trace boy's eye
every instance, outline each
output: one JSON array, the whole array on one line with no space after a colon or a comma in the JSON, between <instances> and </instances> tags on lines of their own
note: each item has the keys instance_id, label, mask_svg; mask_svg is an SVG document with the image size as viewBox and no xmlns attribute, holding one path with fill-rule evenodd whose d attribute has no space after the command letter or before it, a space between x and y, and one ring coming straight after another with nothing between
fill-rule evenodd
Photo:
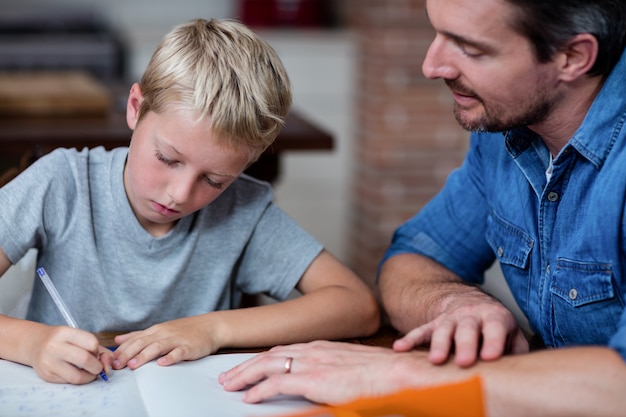
<instances>
[{"instance_id":1,"label":"boy's eye","mask_svg":"<svg viewBox=\"0 0 626 417\"><path fill-rule=\"evenodd\" d=\"M176 163L175 162L166 157L161 153L159 151L155 151L155 155L156 159L160 161L169 166L170 166Z\"/></svg>"},{"instance_id":2,"label":"boy's eye","mask_svg":"<svg viewBox=\"0 0 626 417\"><path fill-rule=\"evenodd\" d=\"M177 161L172 160L166 157L160 152L157 150L154 155L155 155L156 159L168 166L173 166L177 164ZM204 176L204 180L212 187L219 190L223 188L224 184L225 183L216 182L206 176Z\"/></svg>"},{"instance_id":3,"label":"boy's eye","mask_svg":"<svg viewBox=\"0 0 626 417\"><path fill-rule=\"evenodd\" d=\"M212 187L218 189L222 189L224 184L216 182L205 176L205 179L208 184Z\"/></svg>"},{"instance_id":4,"label":"boy's eye","mask_svg":"<svg viewBox=\"0 0 626 417\"><path fill-rule=\"evenodd\" d=\"M156 159L166 164L172 163L171 162L171 160L167 158L162 154L158 151L155 151L155 155Z\"/></svg>"}]
</instances>

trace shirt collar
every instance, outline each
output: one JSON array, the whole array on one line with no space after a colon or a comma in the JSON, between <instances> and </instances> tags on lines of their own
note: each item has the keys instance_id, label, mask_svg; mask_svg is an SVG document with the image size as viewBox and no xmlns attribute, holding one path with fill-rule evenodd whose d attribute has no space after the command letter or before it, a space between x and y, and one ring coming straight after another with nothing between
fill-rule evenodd
<instances>
[{"instance_id":1,"label":"shirt collar","mask_svg":"<svg viewBox=\"0 0 626 417\"><path fill-rule=\"evenodd\" d=\"M525 151L534 141L541 140L541 137L526 127L522 127L503 132L505 139L505 144L508 152L515 158Z\"/></svg>"},{"instance_id":2,"label":"shirt collar","mask_svg":"<svg viewBox=\"0 0 626 417\"><path fill-rule=\"evenodd\" d=\"M626 49L616 66L606 80L601 90L593 102L581 125L570 140L567 146L571 146L598 168L600 168L625 125L626 121L626 77ZM507 150L514 158L523 152L536 140L541 140L540 136L536 134L529 129L524 127L504 132Z\"/></svg>"},{"instance_id":3,"label":"shirt collar","mask_svg":"<svg viewBox=\"0 0 626 417\"><path fill-rule=\"evenodd\" d=\"M616 66L608 77L599 93L592 104L581 126L575 133L570 142L575 149L598 168L602 165L608 154L618 138L626 120L626 84L624 80L626 76L626 49Z\"/></svg>"}]
</instances>

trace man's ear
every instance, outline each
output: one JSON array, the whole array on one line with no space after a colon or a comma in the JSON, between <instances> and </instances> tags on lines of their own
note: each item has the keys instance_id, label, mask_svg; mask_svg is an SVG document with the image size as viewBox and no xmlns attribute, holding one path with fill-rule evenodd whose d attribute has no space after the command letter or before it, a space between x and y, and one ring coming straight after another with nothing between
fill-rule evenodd
<instances>
[{"instance_id":1,"label":"man's ear","mask_svg":"<svg viewBox=\"0 0 626 417\"><path fill-rule=\"evenodd\" d=\"M140 87L138 83L134 83L131 88L128 98L127 102L126 117L127 123L130 129L134 130L137 124L138 120L140 107L142 102L143 102L143 98Z\"/></svg>"},{"instance_id":2,"label":"man's ear","mask_svg":"<svg viewBox=\"0 0 626 417\"><path fill-rule=\"evenodd\" d=\"M561 80L569 82L574 81L587 73L592 68L596 61L598 53L598 42L594 35L586 33L575 35L567 44L564 48L557 52L560 56L560 60Z\"/></svg>"}]
</instances>

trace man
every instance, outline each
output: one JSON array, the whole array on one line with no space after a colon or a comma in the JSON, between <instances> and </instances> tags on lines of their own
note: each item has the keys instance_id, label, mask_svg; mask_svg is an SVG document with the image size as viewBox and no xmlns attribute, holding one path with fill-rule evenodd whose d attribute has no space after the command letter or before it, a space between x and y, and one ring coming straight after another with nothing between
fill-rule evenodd
<instances>
[{"instance_id":1,"label":"man","mask_svg":"<svg viewBox=\"0 0 626 417\"><path fill-rule=\"evenodd\" d=\"M382 301L394 327L407 334L390 350L325 342L276 348L221 376L225 389L235 389L264 380L246 392L246 400L255 403L278 393L301 394L315 401L330 403L392 392L405 387L435 385L479 375L483 381L488 416L586 416L623 415L626 408L626 317L624 313L626 246L625 209L626 199L626 64L626 4L621 0L474 0L426 0L426 10L436 33L422 67L426 77L444 79L454 96L454 114L461 125L472 132L470 149L462 167L452 174L443 190L419 214L398 229L382 263L379 284ZM537 337L552 349L530 350L511 312L476 287L495 258L499 261L508 284ZM429 343L429 353L412 349ZM281 368L288 362L289 375Z\"/></svg>"}]
</instances>

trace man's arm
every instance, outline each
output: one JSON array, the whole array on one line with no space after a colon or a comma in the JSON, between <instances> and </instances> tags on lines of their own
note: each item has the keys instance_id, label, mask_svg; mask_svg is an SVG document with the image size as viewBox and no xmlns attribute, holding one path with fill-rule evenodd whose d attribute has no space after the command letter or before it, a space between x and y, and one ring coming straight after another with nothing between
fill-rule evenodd
<instances>
[{"instance_id":1,"label":"man's arm","mask_svg":"<svg viewBox=\"0 0 626 417\"><path fill-rule=\"evenodd\" d=\"M480 363L476 370L483 377L485 397L487 402L488 416L597 416L612 416L623 415L626 408L626 398L623 394L626 390L626 363L615 351L606 347L577 347L545 350L523 355L506 356L497 361Z\"/></svg>"},{"instance_id":2,"label":"man's arm","mask_svg":"<svg viewBox=\"0 0 626 417\"><path fill-rule=\"evenodd\" d=\"M626 408L626 364L616 352L606 347L580 347L538 351L526 354L505 356L495 361L487 362L482 361L469 368L461 368L452 363L434 365L427 360L424 352L417 350L401 353L381 348L332 342L316 342L305 345L282 346L262 353L221 375L219 381L227 391L235 391L254 385L244 394L244 401L254 403L269 399L278 394L299 395L320 403L339 404L359 398L390 394L405 388L429 387L466 380L477 375L482 380L486 414L491 417L561 417L616 416L623 415ZM284 371L285 358L292 358L290 374Z\"/></svg>"},{"instance_id":3,"label":"man's arm","mask_svg":"<svg viewBox=\"0 0 626 417\"><path fill-rule=\"evenodd\" d=\"M467 285L456 275L439 264L424 256L413 254L401 254L391 258L382 265L378 286L382 303L394 327L404 333L431 321L441 314L445 309L445 302L451 296L475 289Z\"/></svg>"},{"instance_id":4,"label":"man's arm","mask_svg":"<svg viewBox=\"0 0 626 417\"><path fill-rule=\"evenodd\" d=\"M519 353L528 351L528 344L512 313L499 302L473 285L468 285L452 272L428 258L414 254L401 254L391 257L382 267L379 282L379 289L382 302L394 327L408 334L394 344L394 350L407 351L416 346L430 343L429 361L438 364L445 362L454 349L455 361L458 366L469 366L476 362L479 353L482 360L495 360L507 351Z\"/></svg>"}]
</instances>

